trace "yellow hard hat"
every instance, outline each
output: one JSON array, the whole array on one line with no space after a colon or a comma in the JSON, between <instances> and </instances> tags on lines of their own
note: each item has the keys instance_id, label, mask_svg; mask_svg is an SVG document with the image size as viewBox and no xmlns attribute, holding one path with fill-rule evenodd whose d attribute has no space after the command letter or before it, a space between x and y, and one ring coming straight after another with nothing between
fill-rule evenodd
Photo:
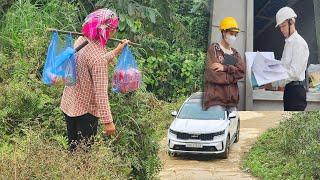
<instances>
[{"instance_id":1,"label":"yellow hard hat","mask_svg":"<svg viewBox=\"0 0 320 180\"><path fill-rule=\"evenodd\" d=\"M237 22L233 17L227 17L223 19L220 23L220 28L221 32L223 30L228 30L236 32L240 32L240 28L239 30Z\"/></svg>"}]
</instances>

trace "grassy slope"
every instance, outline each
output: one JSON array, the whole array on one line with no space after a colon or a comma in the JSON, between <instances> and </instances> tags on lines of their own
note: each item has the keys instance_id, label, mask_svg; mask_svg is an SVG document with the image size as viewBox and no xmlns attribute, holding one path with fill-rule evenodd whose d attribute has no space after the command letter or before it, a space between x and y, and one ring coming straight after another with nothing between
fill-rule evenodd
<instances>
[{"instance_id":1,"label":"grassy slope","mask_svg":"<svg viewBox=\"0 0 320 180\"><path fill-rule=\"evenodd\" d=\"M245 169L249 171L254 175L264 179L320 179L320 111L318 112L313 112L299 113L281 123L279 127L270 130L263 134L254 145L245 159L243 165Z\"/></svg>"}]
</instances>

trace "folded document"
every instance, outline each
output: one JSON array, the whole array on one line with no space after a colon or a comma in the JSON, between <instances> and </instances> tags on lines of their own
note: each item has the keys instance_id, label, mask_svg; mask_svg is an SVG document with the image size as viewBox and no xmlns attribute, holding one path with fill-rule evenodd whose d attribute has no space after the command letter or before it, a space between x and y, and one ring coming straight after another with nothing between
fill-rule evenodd
<instances>
[{"instance_id":1,"label":"folded document","mask_svg":"<svg viewBox=\"0 0 320 180\"><path fill-rule=\"evenodd\" d=\"M282 62L275 59L274 60L274 56L273 52L247 52L246 55L248 65L251 69L254 75L258 85L259 86L273 82L281 80L286 79L289 77L286 70L281 63Z\"/></svg>"}]
</instances>

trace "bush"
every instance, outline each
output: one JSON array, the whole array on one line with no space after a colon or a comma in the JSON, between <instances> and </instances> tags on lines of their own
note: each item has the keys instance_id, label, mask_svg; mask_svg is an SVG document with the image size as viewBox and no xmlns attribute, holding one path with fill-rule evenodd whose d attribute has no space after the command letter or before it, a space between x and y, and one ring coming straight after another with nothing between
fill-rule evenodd
<instances>
[{"instance_id":1,"label":"bush","mask_svg":"<svg viewBox=\"0 0 320 180\"><path fill-rule=\"evenodd\" d=\"M78 179L126 179L130 171L130 166L119 157L111 151L109 147L106 147L102 140L94 145L89 152L84 152L80 150L72 154L67 151L64 146L55 142L48 141L46 136L42 134L40 130L26 130L24 137L12 139L13 143L0 142L0 178L3 179ZM61 141L66 143L66 139L62 139Z\"/></svg>"},{"instance_id":2,"label":"bush","mask_svg":"<svg viewBox=\"0 0 320 180\"><path fill-rule=\"evenodd\" d=\"M54 27L71 30L77 23L74 6L64 2L53 0L45 5L35 5L27 0L15 2L8 11L0 28L1 43L0 48L1 68L0 73L3 78L0 87L0 137L3 141L0 148L5 148L16 143L23 143L25 138L36 138L32 136L29 137L27 129L32 129L32 134L41 134L38 139L31 142L31 148L37 148L37 143L42 146L35 150L21 149L16 151L28 154L23 157L28 158L23 164L19 172L26 177L34 177L38 178L50 176L43 169L50 165L50 171L57 172L53 177L65 177L59 173L63 167L68 165L63 163L63 158L57 158L57 162L52 162L56 156L66 157L66 152L54 144L59 144L66 149L66 131L62 113L59 109L60 99L63 87L55 86L49 87L42 84L40 78L46 50L50 37L44 31L46 27ZM125 164L129 167L127 176L139 179L150 179L159 171L161 164L157 155L158 151L157 132L156 127L163 119L153 116L153 112L160 111L162 115L169 112L165 107L166 103L158 101L152 94L147 92L143 89L135 93L125 95L109 93L111 108L118 133L117 137L105 139L104 143L99 143L99 149L106 145L109 151L121 160L120 164ZM42 154L52 154L42 165L32 164L44 160ZM12 169L2 169L1 174L9 175L12 173ZM10 163L8 158L12 157L12 153L7 156L6 162ZM112 76L112 69L109 70L110 76ZM23 139L18 142L14 139ZM100 132L104 131L101 126ZM99 158L98 155L92 158ZM32 160L30 156L34 156Z\"/></svg>"},{"instance_id":3,"label":"bush","mask_svg":"<svg viewBox=\"0 0 320 180\"><path fill-rule=\"evenodd\" d=\"M0 25L0 38L1 42L0 47L0 64L2 68L0 70L1 80L0 91L1 89L0 106L0 138L6 134L11 136L13 133L20 134L24 133L20 130L24 127L34 126L51 127L51 133L55 134L56 132L61 133L62 123L56 126L57 122L62 122L59 111L59 98L61 95L62 87L47 87L40 82L41 72L45 57L46 49L50 40L49 34L44 31L48 27L58 27L73 28L77 23L77 16L75 12L76 7L62 1L54 0L50 1L44 6L38 6L38 4L34 4L29 0L15 1L4 17Z\"/></svg>"},{"instance_id":4,"label":"bush","mask_svg":"<svg viewBox=\"0 0 320 180\"><path fill-rule=\"evenodd\" d=\"M165 129L169 126L172 118L170 112L178 108L178 104L170 104L159 101L150 93L139 91L137 93L125 95L119 94L110 94L110 102L113 115L117 130L117 136L110 138L106 138L102 141L103 127L100 127L98 136L100 140L94 147L100 149L105 147L123 162L119 164L127 164L124 168L127 173L127 177L131 177L137 179L152 179L159 171L161 167L161 163L158 155L159 146L158 141L163 137ZM41 118L34 120L34 125L27 125L27 122L21 122L14 134L5 135L3 143L0 145L0 149L13 146L21 138L21 142L26 142L25 137L29 142L30 148L36 148L36 150L32 150L20 149L21 153L29 152L28 158L32 153L35 159L28 159L22 163L19 172L27 177L33 177L40 178L45 176L52 177L66 177L58 173L64 171L60 169L69 166L73 167L78 164L69 164L73 159L67 156L67 145L65 135L65 126L62 120L62 115L60 111L56 111L57 114L45 115ZM88 154L92 159L100 158L99 154L104 153L99 150L95 149ZM32 163L28 164L27 161L34 162L43 161L41 154L47 154L51 154L46 161L38 165ZM56 175L46 175L44 169L48 166L52 167L49 172L57 173ZM102 172L96 172L84 177L99 177ZM102 169L103 164L92 164L94 167L99 166L97 171ZM4 169L3 173L7 175L13 172L8 169ZM87 159L81 153L76 162L80 162L81 158ZM61 159L51 160L56 156L61 156ZM63 163L62 157L68 160ZM29 128L36 129L30 132ZM58 119L52 119L54 115ZM8 164L8 158L4 161ZM72 171L71 175L78 171ZM5 157L12 157L12 154ZM19 130L19 134L15 133ZM40 144L40 148L36 147ZM34 177L32 172L36 174ZM39 122L41 119L43 123ZM4 127L8 127L6 124Z\"/></svg>"},{"instance_id":5,"label":"bush","mask_svg":"<svg viewBox=\"0 0 320 180\"><path fill-rule=\"evenodd\" d=\"M115 138L107 140L107 144L112 144L113 151L117 153L126 160L126 162L130 163L133 169L133 174L135 174L135 178L142 179L151 179L158 173L161 167L161 163L158 154L159 146L158 142L163 136L162 127L168 127L169 123L172 119L170 112L176 109L179 104L169 104L165 102L157 100L153 94L141 91L135 92L137 93L127 95L117 94L110 94L111 103L111 107L115 121L118 133Z\"/></svg>"},{"instance_id":6,"label":"bush","mask_svg":"<svg viewBox=\"0 0 320 180\"><path fill-rule=\"evenodd\" d=\"M144 74L143 79L146 85L147 90L153 92L157 97L157 98L171 102L175 102L181 97L190 96L193 92L202 91L204 68L204 64L206 55L201 51L197 50L193 50L185 51L178 49L170 54L166 54L157 57L151 56L147 58L141 58L140 60L141 68Z\"/></svg>"},{"instance_id":7,"label":"bush","mask_svg":"<svg viewBox=\"0 0 320 180\"><path fill-rule=\"evenodd\" d=\"M279 127L269 130L260 137L248 154L244 162L244 168L246 168L256 176L266 179L319 179L320 177L320 111L316 112L307 112L295 114L289 119L281 123Z\"/></svg>"},{"instance_id":8,"label":"bush","mask_svg":"<svg viewBox=\"0 0 320 180\"><path fill-rule=\"evenodd\" d=\"M67 151L66 130L65 123L59 107L63 87L55 86L49 87L44 85L40 80L46 52L50 38L49 33L45 32L46 27L52 27L67 30L77 30L81 25L85 12L79 13L82 1L76 1L40 0L23 0L14 2L1 18L0 28L0 140L1 161L0 166L0 178L14 178L16 172L16 178L68 178L75 174L80 178L108 177L118 179L128 178L143 179L153 179L161 167L161 163L157 155L159 147L158 141L164 134L172 119L170 112L177 109L178 103L169 104L159 100L155 97L170 101L175 101L201 88L202 68L205 57L204 52L199 49L184 48L161 38L167 35L156 36L141 30L141 44L150 46L155 51L147 52L151 49L133 48L142 71L144 84L139 92L123 95L109 92L111 108L118 133L116 137L110 138L102 138L103 130L100 126L98 141L92 151L87 154L81 152L76 156L70 156ZM86 168L94 168L98 171L84 174ZM82 163L87 157L91 161L98 161L93 164ZM112 78L112 67L108 73ZM70 176L62 173L70 171ZM116 164L122 164L118 170ZM92 10L92 6L84 9ZM127 33L123 32L119 36L123 36ZM111 165L105 165L109 160ZM156 96L151 93L146 91L154 92ZM109 172L105 172L106 168Z\"/></svg>"}]
</instances>

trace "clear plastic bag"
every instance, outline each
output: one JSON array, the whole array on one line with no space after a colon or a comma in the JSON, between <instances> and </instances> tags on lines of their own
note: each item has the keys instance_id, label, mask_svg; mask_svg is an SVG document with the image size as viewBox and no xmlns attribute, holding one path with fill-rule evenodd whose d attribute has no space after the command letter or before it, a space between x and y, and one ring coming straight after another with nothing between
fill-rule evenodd
<instances>
[{"instance_id":1,"label":"clear plastic bag","mask_svg":"<svg viewBox=\"0 0 320 180\"><path fill-rule=\"evenodd\" d=\"M112 91L118 93L126 93L138 90L140 88L141 80L141 73L138 69L136 61L131 51L128 46L129 45L126 45L123 50L120 56L117 64L115 68L112 84Z\"/></svg>"}]
</instances>

